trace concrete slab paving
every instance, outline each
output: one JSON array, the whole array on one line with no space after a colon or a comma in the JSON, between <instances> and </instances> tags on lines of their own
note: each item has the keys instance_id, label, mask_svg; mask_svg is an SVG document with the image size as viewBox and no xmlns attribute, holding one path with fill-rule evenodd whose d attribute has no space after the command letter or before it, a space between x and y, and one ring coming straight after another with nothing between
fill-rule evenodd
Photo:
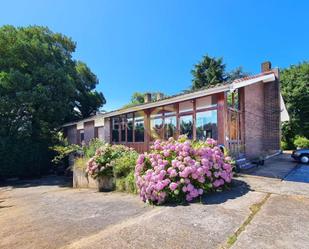
<instances>
[{"instance_id":1,"label":"concrete slab paving","mask_svg":"<svg viewBox=\"0 0 309 249\"><path fill-rule=\"evenodd\" d=\"M241 234L232 248L239 249L262 249L274 248L287 249L295 248L300 249L309 249L309 237L308 233L309 229L309 197L272 195L271 196L252 221Z\"/></svg>"},{"instance_id":2,"label":"concrete slab paving","mask_svg":"<svg viewBox=\"0 0 309 249\"><path fill-rule=\"evenodd\" d=\"M1 207L0 212L0 248L89 248L216 248L225 242L226 238L241 225L250 212L250 206L264 198L264 193L253 192L248 190L245 184L239 183L230 191L208 195L199 202L185 206L170 206L154 207L144 204L137 196L118 193L99 193L89 190L78 190L49 184L24 186L5 188L0 188Z\"/></svg>"}]
</instances>

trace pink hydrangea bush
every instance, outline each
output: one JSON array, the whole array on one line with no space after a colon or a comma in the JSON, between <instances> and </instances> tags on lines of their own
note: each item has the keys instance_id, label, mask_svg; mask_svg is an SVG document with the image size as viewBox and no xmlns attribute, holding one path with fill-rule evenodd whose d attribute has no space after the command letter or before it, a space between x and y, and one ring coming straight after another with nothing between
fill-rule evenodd
<instances>
[{"instance_id":1,"label":"pink hydrangea bush","mask_svg":"<svg viewBox=\"0 0 309 249\"><path fill-rule=\"evenodd\" d=\"M135 169L135 173L136 183L141 197L143 201L156 204L161 204L168 200L180 202L185 201L189 202L209 191L220 189L232 181L232 162L230 157L224 155L218 146L216 141L212 139L208 139L204 142L194 142L182 137L177 141L171 138L167 141L163 141L157 140L152 147L150 153L146 153L139 155Z\"/></svg>"}]
</instances>

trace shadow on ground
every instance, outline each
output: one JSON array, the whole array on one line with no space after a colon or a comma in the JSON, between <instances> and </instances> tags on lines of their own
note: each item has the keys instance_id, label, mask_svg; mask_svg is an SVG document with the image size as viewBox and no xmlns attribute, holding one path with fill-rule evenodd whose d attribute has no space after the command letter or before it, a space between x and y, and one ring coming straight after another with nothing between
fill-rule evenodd
<instances>
[{"instance_id":1,"label":"shadow on ground","mask_svg":"<svg viewBox=\"0 0 309 249\"><path fill-rule=\"evenodd\" d=\"M24 188L42 186L51 186L68 187L72 187L72 178L70 177L52 175L50 176L45 176L41 178L37 179L20 180L6 181L0 182L0 187L5 187L20 188Z\"/></svg>"},{"instance_id":2,"label":"shadow on ground","mask_svg":"<svg viewBox=\"0 0 309 249\"><path fill-rule=\"evenodd\" d=\"M180 203L173 203L169 202L164 204L163 206L168 206L172 207L179 206L188 206L193 203L198 203L206 205L212 205L221 204L226 202L230 200L236 199L246 194L250 191L250 187L246 182L239 180L233 179L231 186L227 189L221 191L213 192L205 194L200 198L198 198L194 201L189 203L188 202Z\"/></svg>"}]
</instances>

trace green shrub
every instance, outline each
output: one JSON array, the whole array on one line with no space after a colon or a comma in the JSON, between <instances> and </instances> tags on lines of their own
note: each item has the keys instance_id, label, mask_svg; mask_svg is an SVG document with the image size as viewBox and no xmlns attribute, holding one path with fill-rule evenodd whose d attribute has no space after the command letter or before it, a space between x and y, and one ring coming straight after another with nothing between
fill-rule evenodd
<instances>
[{"instance_id":1,"label":"green shrub","mask_svg":"<svg viewBox=\"0 0 309 249\"><path fill-rule=\"evenodd\" d=\"M90 158L83 157L79 157L75 159L74 164L74 168L79 169L85 171L87 167L87 163L89 159Z\"/></svg>"},{"instance_id":2,"label":"green shrub","mask_svg":"<svg viewBox=\"0 0 309 249\"><path fill-rule=\"evenodd\" d=\"M116 177L124 177L128 176L132 171L133 173L135 168L137 157L138 159L138 153L135 151L127 151L123 153L122 152L122 156L116 159L114 163L114 172Z\"/></svg>"},{"instance_id":3,"label":"green shrub","mask_svg":"<svg viewBox=\"0 0 309 249\"><path fill-rule=\"evenodd\" d=\"M116 190L118 191L132 193L136 194L137 192L136 184L135 181L134 172L130 172L129 175L128 175L125 177L116 178Z\"/></svg>"},{"instance_id":4,"label":"green shrub","mask_svg":"<svg viewBox=\"0 0 309 249\"><path fill-rule=\"evenodd\" d=\"M309 139L308 139L305 137L300 136L296 136L295 140L294 141L294 145L298 148L309 148Z\"/></svg>"},{"instance_id":5,"label":"green shrub","mask_svg":"<svg viewBox=\"0 0 309 249\"><path fill-rule=\"evenodd\" d=\"M95 138L91 140L88 145L83 146L83 152L85 157L90 158L94 156L96 152L97 149L105 145L105 142L97 138Z\"/></svg>"},{"instance_id":6,"label":"green shrub","mask_svg":"<svg viewBox=\"0 0 309 249\"><path fill-rule=\"evenodd\" d=\"M282 150L286 150L289 149L288 143L284 141L281 141L280 144L280 146Z\"/></svg>"}]
</instances>

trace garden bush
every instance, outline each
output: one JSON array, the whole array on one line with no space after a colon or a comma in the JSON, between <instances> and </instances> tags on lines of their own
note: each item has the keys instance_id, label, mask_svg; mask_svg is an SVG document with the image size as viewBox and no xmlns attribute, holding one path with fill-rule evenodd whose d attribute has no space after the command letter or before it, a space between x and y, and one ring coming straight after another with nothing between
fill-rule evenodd
<instances>
[{"instance_id":1,"label":"garden bush","mask_svg":"<svg viewBox=\"0 0 309 249\"><path fill-rule=\"evenodd\" d=\"M294 139L294 143L295 147L300 148L309 148L309 139L308 139L305 137L300 136L296 136L295 141Z\"/></svg>"},{"instance_id":2,"label":"garden bush","mask_svg":"<svg viewBox=\"0 0 309 249\"><path fill-rule=\"evenodd\" d=\"M204 142L195 142L188 140L184 137L180 137L176 142L172 137L167 141L156 140L150 153L141 154L138 158L135 170L136 183L141 197L143 201L155 204L160 204L166 201L177 201L175 202L191 201L206 192L221 189L231 182L232 178L232 162L230 157L225 156L217 145L216 141L212 139L208 139Z\"/></svg>"},{"instance_id":3,"label":"garden bush","mask_svg":"<svg viewBox=\"0 0 309 249\"><path fill-rule=\"evenodd\" d=\"M114 170L116 163L117 159L119 159L122 157L128 157L129 152L130 153L137 153L132 149L123 145L111 145L107 143L105 143L105 144L97 149L94 156L90 158L90 159L87 163L86 173L90 176L95 179L98 177L104 176L108 176L113 177L114 175ZM118 165L117 170L119 171L117 171L119 175L123 174L123 171L126 171L127 166L123 167Z\"/></svg>"}]
</instances>

